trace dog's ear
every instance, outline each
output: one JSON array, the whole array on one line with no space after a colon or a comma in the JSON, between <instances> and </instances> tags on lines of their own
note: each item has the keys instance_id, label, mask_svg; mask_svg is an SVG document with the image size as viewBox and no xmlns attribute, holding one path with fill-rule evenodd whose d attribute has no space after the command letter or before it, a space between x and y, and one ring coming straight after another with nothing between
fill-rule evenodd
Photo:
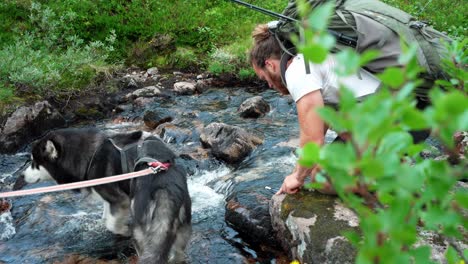
<instances>
[{"instance_id":1,"label":"dog's ear","mask_svg":"<svg viewBox=\"0 0 468 264\"><path fill-rule=\"evenodd\" d=\"M52 160L54 160L58 158L59 154L58 148L56 146L53 141L49 139L50 140L47 140L44 146L44 150L43 150L47 157L48 157Z\"/></svg>"},{"instance_id":2,"label":"dog's ear","mask_svg":"<svg viewBox=\"0 0 468 264\"><path fill-rule=\"evenodd\" d=\"M117 146L122 147L129 144L136 142L142 138L143 132L141 131L135 131L135 132L119 134L116 134L109 137L114 141Z\"/></svg>"}]
</instances>

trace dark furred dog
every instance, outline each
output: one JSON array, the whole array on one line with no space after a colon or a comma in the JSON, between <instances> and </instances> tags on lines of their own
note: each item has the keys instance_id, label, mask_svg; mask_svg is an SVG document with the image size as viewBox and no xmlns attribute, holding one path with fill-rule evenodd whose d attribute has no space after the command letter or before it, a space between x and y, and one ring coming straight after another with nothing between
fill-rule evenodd
<instances>
[{"instance_id":1,"label":"dark furred dog","mask_svg":"<svg viewBox=\"0 0 468 264\"><path fill-rule=\"evenodd\" d=\"M144 139L141 131L110 136L96 129L61 129L49 133L41 139L34 142L32 148L32 163L23 173L26 181L30 183L51 178L60 184L93 179L122 174L129 171L146 169L148 160L155 160L166 163L171 163L169 169L158 173L123 181L98 186L90 188L92 192L98 194L104 201L104 210L103 217L107 228L115 234L132 235L135 240L140 263L156 263L181 262L185 259L184 250L191 233L191 200L188 192L186 174L184 170L175 163L175 154L158 138L151 136Z\"/></svg>"}]
</instances>

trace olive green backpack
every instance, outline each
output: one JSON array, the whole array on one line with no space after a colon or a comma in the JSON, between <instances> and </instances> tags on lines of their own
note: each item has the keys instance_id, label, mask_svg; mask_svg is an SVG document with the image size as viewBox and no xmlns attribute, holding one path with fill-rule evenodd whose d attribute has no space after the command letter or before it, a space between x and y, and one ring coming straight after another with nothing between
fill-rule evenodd
<instances>
[{"instance_id":1,"label":"olive green backpack","mask_svg":"<svg viewBox=\"0 0 468 264\"><path fill-rule=\"evenodd\" d=\"M436 79L446 79L441 63L442 58L447 51L443 41L448 42L452 41L448 36L436 30L405 12L377 0L336 0L335 5L335 10L330 19L328 30L338 39L334 52L350 46L360 53L370 49L380 50L380 55L374 60L366 65L366 69L374 73L381 73L386 67L399 66L398 59L401 53L400 37L408 43L415 43L417 47L417 59L420 66L424 68L425 72L422 77L426 82L426 88L420 88L416 93L423 98L427 96L427 87L431 86ZM293 46L290 40L291 33L298 34L297 23L281 20L276 29L278 39L283 42L282 45L288 48ZM288 17L299 19L295 0L290 1L282 14ZM313 8L319 5L332 0L306 0ZM354 44L346 39L355 39Z\"/></svg>"}]
</instances>

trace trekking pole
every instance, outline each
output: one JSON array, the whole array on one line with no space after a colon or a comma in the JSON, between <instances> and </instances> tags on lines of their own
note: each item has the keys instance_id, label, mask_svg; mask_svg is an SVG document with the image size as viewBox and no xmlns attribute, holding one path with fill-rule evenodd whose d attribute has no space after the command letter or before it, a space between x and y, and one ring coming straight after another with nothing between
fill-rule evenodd
<instances>
[{"instance_id":1,"label":"trekking pole","mask_svg":"<svg viewBox=\"0 0 468 264\"><path fill-rule=\"evenodd\" d=\"M290 21L291 22L299 22L299 21L293 18L262 8L239 0L231 0L231 2L237 3L237 4L245 6L249 8L263 13L274 17ZM328 29L329 34L330 34L336 38L337 42L354 48L357 46L357 39L347 36L342 33L341 33L331 30Z\"/></svg>"},{"instance_id":2,"label":"trekking pole","mask_svg":"<svg viewBox=\"0 0 468 264\"><path fill-rule=\"evenodd\" d=\"M299 21L293 18L277 13L274 12L257 6L241 1L237 0L231 0L231 1L236 3L250 8L251 9L262 12L263 13L272 16L283 19L288 20L292 22L299 22Z\"/></svg>"}]
</instances>

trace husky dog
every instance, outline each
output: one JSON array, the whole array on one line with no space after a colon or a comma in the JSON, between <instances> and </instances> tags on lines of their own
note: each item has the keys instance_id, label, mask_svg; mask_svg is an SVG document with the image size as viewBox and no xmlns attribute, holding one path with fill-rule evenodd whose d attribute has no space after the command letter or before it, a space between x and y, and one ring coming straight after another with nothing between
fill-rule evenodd
<instances>
[{"instance_id":1,"label":"husky dog","mask_svg":"<svg viewBox=\"0 0 468 264\"><path fill-rule=\"evenodd\" d=\"M169 169L158 173L123 181L88 188L105 202L103 216L107 229L114 233L127 236L132 235L135 241L140 263L154 263L181 262L185 261L184 250L191 234L191 200L188 192L186 174L182 167L175 164L175 154L158 138L151 136L143 139L143 133L139 131L126 134L108 135L96 129L61 129L50 132L42 138L34 142L32 146L32 163L23 173L25 180L30 183L51 179L55 180L58 184L62 184L99 178L140 170L148 168L147 161L157 161L170 164Z\"/></svg>"}]
</instances>

